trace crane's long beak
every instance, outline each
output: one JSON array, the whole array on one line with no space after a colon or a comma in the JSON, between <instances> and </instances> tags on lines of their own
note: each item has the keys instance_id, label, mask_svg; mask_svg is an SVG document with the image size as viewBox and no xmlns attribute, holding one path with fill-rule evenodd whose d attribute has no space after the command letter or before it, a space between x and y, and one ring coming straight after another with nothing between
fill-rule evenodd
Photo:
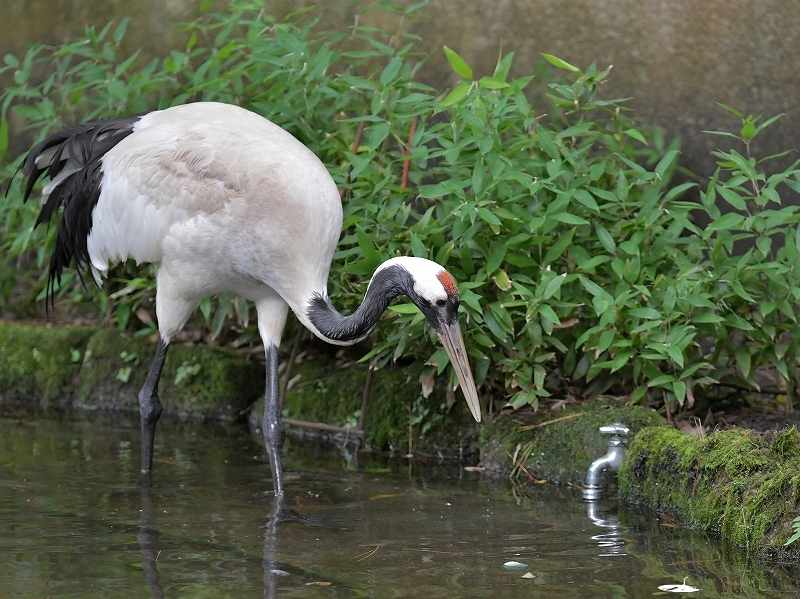
<instances>
[{"instance_id":1,"label":"crane's long beak","mask_svg":"<svg viewBox=\"0 0 800 599\"><path fill-rule=\"evenodd\" d=\"M476 388L467 357L467 355L458 321L457 320L450 325L443 326L439 333L440 338L449 356L450 361L454 368L467 403L472 414L477 422L481 422L481 414L480 405Z\"/></svg>"}]
</instances>

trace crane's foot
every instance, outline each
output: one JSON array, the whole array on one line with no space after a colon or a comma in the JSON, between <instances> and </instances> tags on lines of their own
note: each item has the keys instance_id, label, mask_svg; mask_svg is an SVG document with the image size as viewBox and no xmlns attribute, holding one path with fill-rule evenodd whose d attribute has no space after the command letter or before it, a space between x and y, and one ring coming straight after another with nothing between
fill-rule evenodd
<instances>
[{"instance_id":1,"label":"crane's foot","mask_svg":"<svg viewBox=\"0 0 800 599\"><path fill-rule=\"evenodd\" d=\"M152 486L152 467L155 431L157 423L163 411L163 407L158 396L157 390L168 347L167 343L160 339L156 351L154 359L143 387L138 396L141 425L141 484L146 487Z\"/></svg>"},{"instance_id":2,"label":"crane's foot","mask_svg":"<svg viewBox=\"0 0 800 599\"><path fill-rule=\"evenodd\" d=\"M154 395L143 402L140 395L141 440L141 479L142 485L148 487L152 486L152 467L155 431L157 422L163 410L163 407L157 395Z\"/></svg>"}]
</instances>

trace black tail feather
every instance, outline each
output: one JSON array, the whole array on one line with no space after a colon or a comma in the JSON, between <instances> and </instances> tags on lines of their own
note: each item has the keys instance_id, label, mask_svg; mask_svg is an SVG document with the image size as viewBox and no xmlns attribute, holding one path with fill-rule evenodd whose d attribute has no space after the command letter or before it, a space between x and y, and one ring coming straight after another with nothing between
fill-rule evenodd
<instances>
[{"instance_id":1,"label":"black tail feather","mask_svg":"<svg viewBox=\"0 0 800 599\"><path fill-rule=\"evenodd\" d=\"M59 224L55 246L50 261L46 297L46 302L53 306L56 288L60 285L62 272L74 259L77 272L83 282L83 273L89 266L87 239L92 227L92 212L99 198L102 178L102 158L108 151L133 132L133 127L142 116L129 116L97 121L69 128L49 136L34 146L23 161L22 170L26 178L23 201L29 199L38 180L45 174L53 181L62 175L63 179L44 198L44 203L36 222L36 226L50 221L59 208L63 208L62 218Z\"/></svg>"}]
</instances>

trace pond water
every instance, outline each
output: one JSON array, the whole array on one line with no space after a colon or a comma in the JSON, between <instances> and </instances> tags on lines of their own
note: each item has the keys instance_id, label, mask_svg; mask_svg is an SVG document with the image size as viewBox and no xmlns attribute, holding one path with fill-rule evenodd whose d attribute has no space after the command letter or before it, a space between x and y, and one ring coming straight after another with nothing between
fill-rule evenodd
<instances>
[{"instance_id":1,"label":"pond water","mask_svg":"<svg viewBox=\"0 0 800 599\"><path fill-rule=\"evenodd\" d=\"M32 415L7 404L0 407L0 597L402 597L650 597L664 595L659 585L686 583L702 589L695 597L798 597L794 573L774 564L748 561L739 551L720 552L716 542L685 530L655 525L652 518L614 512L614 501L588 507L576 490L543 485L517 490L504 481L492 483L453 464L418 464L361 453L358 466L350 453L288 439L285 458L288 504L319 527L284 521L275 529L269 525L271 476L260 444L242 428L164 421L157 434L154 488L148 491L138 487L138 422L133 416L100 414ZM504 567L510 560L527 565L518 569Z\"/></svg>"}]
</instances>

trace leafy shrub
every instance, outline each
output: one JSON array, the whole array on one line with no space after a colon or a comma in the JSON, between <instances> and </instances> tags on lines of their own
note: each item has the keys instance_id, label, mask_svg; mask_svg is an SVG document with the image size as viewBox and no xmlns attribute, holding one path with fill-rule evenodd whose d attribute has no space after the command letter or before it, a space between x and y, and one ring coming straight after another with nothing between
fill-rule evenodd
<instances>
[{"instance_id":1,"label":"leafy shrub","mask_svg":"<svg viewBox=\"0 0 800 599\"><path fill-rule=\"evenodd\" d=\"M743 146L744 154L734 150L714 152L719 166L704 192L699 195L709 223L700 234L707 248L707 268L713 276L713 298L719 309L717 316L703 320L708 335L716 340L716 347L709 359L716 369L715 378L743 388L760 388L754 374L760 366L774 367L792 395L800 353L800 328L797 317L800 294L800 238L798 206L794 204L782 206L785 197L800 191L800 160L796 160L781 170L779 164L792 153L786 152L758 159L751 155L751 142L763 129L778 120L781 114L759 124L759 117L745 116L733 108L722 106L741 121L739 134L727 132L708 132L737 140Z\"/></svg>"},{"instance_id":2,"label":"leafy shrub","mask_svg":"<svg viewBox=\"0 0 800 599\"><path fill-rule=\"evenodd\" d=\"M0 97L0 153L6 153L11 112L38 136L78 121L202 100L230 102L255 110L290 131L322 158L342 191L345 225L330 277L330 294L343 312L360 304L367 279L381 261L403 253L440 261L460 282L466 340L478 382L489 396L507 398L513 406L532 405L554 392L564 395L629 394L633 402L650 399L691 405L697 387L721 380L753 387L755 368L771 364L790 382L798 359L795 311L798 294L794 266L800 246L794 208L770 209L785 188L799 190L797 164L768 177L749 153L717 152L721 167L698 201L685 197L694 183L670 184L679 156L677 144L666 145L657 130L637 127L619 101L601 99L597 92L609 73L592 66L583 71L553 56L543 57L568 79L509 78L514 54L501 56L492 76L477 77L457 52L445 47L445 55L462 82L447 93L414 80L427 57L416 49L414 37L356 25L348 35L318 32L309 14L296 14L281 22L264 13L262 0L234 0L226 13L211 13L184 27L188 44L160 61L116 56L128 21L55 49L34 47L21 59L7 55L2 71L13 72L14 82ZM416 307L395 304L374 335L372 351L364 358L379 366L403 358L412 374L425 376L447 369L446 354L434 344ZM37 207L22 205L17 185L1 208L3 262L0 287L6 299L43 267L54 233L32 229ZM115 269L98 302L98 314L147 335L154 330L152 268L126 264ZM234 318L242 344L257 338L248 303L227 293L200 303L198 319L216 336ZM90 295L65 278L60 303L81 307ZM737 138L747 145L769 122L740 116L743 126ZM384 5L401 19L413 17L424 2L405 9ZM705 212L711 224L703 230L693 223L693 212ZM4 162L0 174L9 179L19 162ZM719 196L735 210L722 215L715 203ZM709 356L701 350L705 338L718 340ZM738 255L739 244L749 241L756 245ZM42 278L30 287L41 296ZM541 108L529 98L545 95ZM18 294L18 304L33 301Z\"/></svg>"}]
</instances>

